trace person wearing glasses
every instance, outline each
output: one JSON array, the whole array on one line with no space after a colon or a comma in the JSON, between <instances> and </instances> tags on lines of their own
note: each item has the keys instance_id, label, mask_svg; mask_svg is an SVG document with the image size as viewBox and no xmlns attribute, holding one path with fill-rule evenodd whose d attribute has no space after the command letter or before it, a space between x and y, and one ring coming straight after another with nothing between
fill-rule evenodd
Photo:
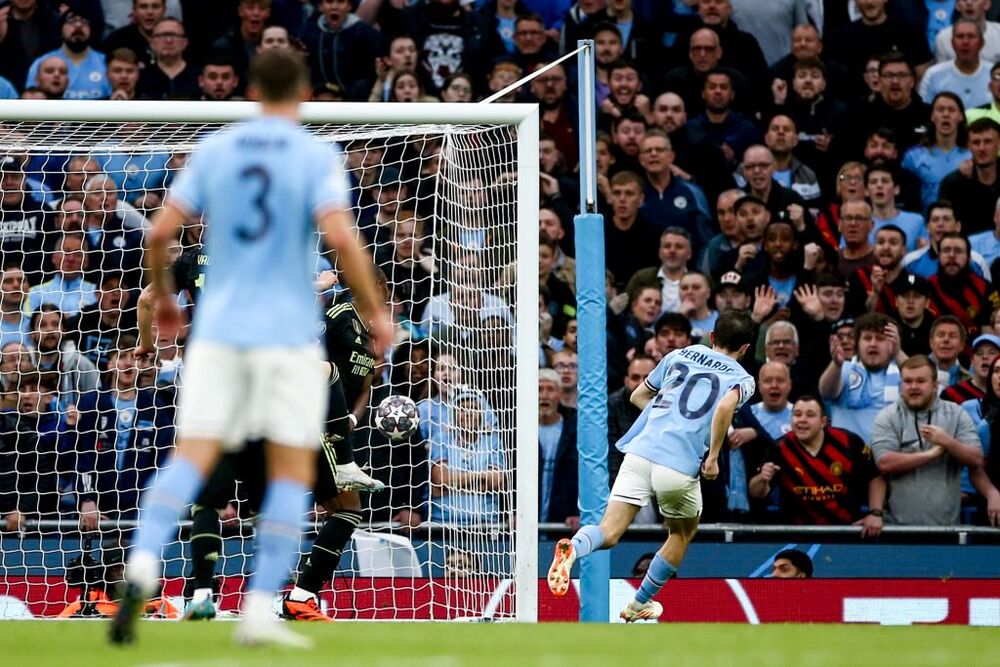
<instances>
[{"instance_id":1,"label":"person wearing glasses","mask_svg":"<svg viewBox=\"0 0 1000 667\"><path fill-rule=\"evenodd\" d=\"M171 17L166 17L157 22L152 32L152 48L154 55L154 64L142 70L138 86L140 97L157 100L176 99L196 99L202 94L198 82L198 71L185 60L184 54L188 41L184 25L181 21Z\"/></svg>"}]
</instances>

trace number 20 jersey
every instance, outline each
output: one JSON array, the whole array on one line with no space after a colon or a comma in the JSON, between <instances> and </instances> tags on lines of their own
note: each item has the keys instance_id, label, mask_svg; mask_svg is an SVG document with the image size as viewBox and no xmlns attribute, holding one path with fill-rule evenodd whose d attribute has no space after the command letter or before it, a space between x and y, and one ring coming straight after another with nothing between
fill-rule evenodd
<instances>
[{"instance_id":1,"label":"number 20 jersey","mask_svg":"<svg viewBox=\"0 0 1000 667\"><path fill-rule=\"evenodd\" d=\"M332 209L350 210L349 192L341 153L288 119L267 116L220 131L202 142L170 190L168 201L191 215L205 214L205 253L212 258L204 280L213 287L201 295L191 337L237 347L264 346L304 346L313 343L318 317L313 284L316 246L316 218Z\"/></svg>"},{"instance_id":2,"label":"number 20 jersey","mask_svg":"<svg viewBox=\"0 0 1000 667\"><path fill-rule=\"evenodd\" d=\"M673 351L663 358L645 380L646 386L657 394L644 409L637 420L616 445L620 451L633 454L691 476L696 476L709 444L712 418L720 399L734 387L739 388L741 405L751 398L755 391L755 382L736 360L702 345L694 345Z\"/></svg>"}]
</instances>

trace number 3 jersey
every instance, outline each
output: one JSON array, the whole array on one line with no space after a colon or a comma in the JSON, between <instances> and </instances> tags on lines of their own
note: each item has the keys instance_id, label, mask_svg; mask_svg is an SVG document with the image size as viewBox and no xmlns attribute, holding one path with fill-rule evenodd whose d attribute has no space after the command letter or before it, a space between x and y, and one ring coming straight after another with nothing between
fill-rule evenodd
<instances>
[{"instance_id":1,"label":"number 3 jersey","mask_svg":"<svg viewBox=\"0 0 1000 667\"><path fill-rule=\"evenodd\" d=\"M337 149L288 119L267 116L217 132L202 142L171 188L168 201L191 216L205 214L205 253L212 258L204 279L213 288L201 294L191 338L238 347L265 346L303 346L313 343L317 322L314 291L316 239L316 219L332 210L350 210L350 198L342 156Z\"/></svg>"},{"instance_id":2,"label":"number 3 jersey","mask_svg":"<svg viewBox=\"0 0 1000 667\"><path fill-rule=\"evenodd\" d=\"M752 397L755 391L755 382L736 360L702 345L695 345L683 349L675 350L664 357L644 381L656 395L644 409L637 420L616 445L620 451L633 454L691 476L697 475L709 443L712 419L717 405L721 398L734 387L740 390L739 406Z\"/></svg>"}]
</instances>

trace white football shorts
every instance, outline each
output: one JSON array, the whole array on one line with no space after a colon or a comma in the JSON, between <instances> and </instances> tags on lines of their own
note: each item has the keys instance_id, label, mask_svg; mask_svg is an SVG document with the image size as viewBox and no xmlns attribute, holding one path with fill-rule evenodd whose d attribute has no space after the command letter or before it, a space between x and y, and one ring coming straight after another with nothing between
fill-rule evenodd
<instances>
[{"instance_id":1,"label":"white football shorts","mask_svg":"<svg viewBox=\"0 0 1000 667\"><path fill-rule=\"evenodd\" d=\"M699 517L702 511L702 499L699 479L655 463L637 455L626 453L624 459L612 488L610 499L624 503L644 507L648 504L651 496L655 496L660 511L663 516L670 519L686 519Z\"/></svg>"},{"instance_id":2,"label":"white football shorts","mask_svg":"<svg viewBox=\"0 0 1000 667\"><path fill-rule=\"evenodd\" d=\"M226 451L240 450L247 440L260 438L286 446L318 449L320 445L328 391L326 372L321 364L324 355L319 346L237 348L216 343L195 341L187 349L177 422L179 438L221 440Z\"/></svg>"}]
</instances>

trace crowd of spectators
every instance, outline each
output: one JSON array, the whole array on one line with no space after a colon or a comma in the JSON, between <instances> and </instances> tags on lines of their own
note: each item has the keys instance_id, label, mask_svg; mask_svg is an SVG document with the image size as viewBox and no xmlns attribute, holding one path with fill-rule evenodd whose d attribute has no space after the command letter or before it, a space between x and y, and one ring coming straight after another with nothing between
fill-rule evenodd
<instances>
[{"instance_id":1,"label":"crowd of spectators","mask_svg":"<svg viewBox=\"0 0 1000 667\"><path fill-rule=\"evenodd\" d=\"M608 463L613 481L622 458L613 445L639 415L628 397L662 358L679 347L707 341L720 310L746 309L760 326L758 341L742 362L758 380L759 400L737 413L716 481L703 482L706 521L858 526L865 536L877 536L883 524L939 525L1000 523L1000 456L989 453L992 434L1000 425L1000 297L991 284L1000 272L1000 26L987 0L301 0L14 0L0 7L0 98L95 100L232 100L244 97L247 63L262 48L295 48L309 62L315 101L472 102L485 98L593 37L596 44L598 208L605 217L609 423ZM146 340L136 322L144 228L187 155L95 150L85 155L2 155L0 327L0 531L39 516L71 516L89 530L103 517L134 519L138 493L172 447L175 392L183 368L183 341ZM361 231L389 280L399 336L387 364L380 365L368 404L402 391L418 402L423 426L411 443L390 443L377 433L362 405L359 458L390 486L371 500L370 517L414 527L425 521L492 524L506 521L514 470L513 317L511 241L475 214L505 182L488 173L468 175L454 201L428 185L443 167L439 137L345 144ZM578 359L573 216L578 195L576 72L570 59L502 99L538 103L540 114L538 429L539 521L578 525L576 429ZM201 225L193 220L174 249L181 259L200 245ZM469 223L459 230L435 224L435 214ZM202 275L197 260L177 263L192 276Z\"/></svg>"}]
</instances>

